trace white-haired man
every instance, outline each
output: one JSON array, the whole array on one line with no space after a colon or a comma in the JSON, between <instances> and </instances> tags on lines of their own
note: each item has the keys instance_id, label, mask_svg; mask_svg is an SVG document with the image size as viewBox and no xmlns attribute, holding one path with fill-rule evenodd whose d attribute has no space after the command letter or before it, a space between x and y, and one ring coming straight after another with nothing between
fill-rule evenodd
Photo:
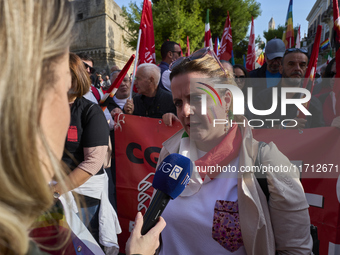
<instances>
[{"instance_id":1,"label":"white-haired man","mask_svg":"<svg viewBox=\"0 0 340 255\"><path fill-rule=\"evenodd\" d=\"M158 84L160 79L160 71L159 67L153 64L146 63L139 65L136 73L134 85L135 85L139 95L135 96L132 100L128 99L124 107L124 113L154 118L162 118L163 115L167 113L172 113L176 114L176 108L172 100L172 96L170 92L163 90L158 88Z\"/></svg>"}]
</instances>

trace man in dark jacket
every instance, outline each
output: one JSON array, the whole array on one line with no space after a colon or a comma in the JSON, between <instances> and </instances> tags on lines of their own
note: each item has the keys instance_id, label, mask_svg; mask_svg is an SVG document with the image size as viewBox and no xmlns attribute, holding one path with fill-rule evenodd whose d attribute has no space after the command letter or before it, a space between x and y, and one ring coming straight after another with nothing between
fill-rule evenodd
<instances>
[{"instance_id":1,"label":"man in dark jacket","mask_svg":"<svg viewBox=\"0 0 340 255\"><path fill-rule=\"evenodd\" d=\"M253 87L253 99L261 91L267 88L277 86L282 76L279 71L281 64L282 58L285 52L285 46L284 42L280 39L275 38L269 41L266 46L264 55L266 62L263 66L250 72L249 75L251 79L250 86ZM263 78L261 79L252 79L254 78Z\"/></svg>"}]
</instances>

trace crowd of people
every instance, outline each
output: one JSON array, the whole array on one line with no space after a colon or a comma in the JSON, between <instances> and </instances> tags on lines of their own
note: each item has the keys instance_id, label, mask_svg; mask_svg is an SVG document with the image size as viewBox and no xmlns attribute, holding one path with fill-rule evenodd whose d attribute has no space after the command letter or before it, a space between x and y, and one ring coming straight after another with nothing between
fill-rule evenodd
<instances>
[{"instance_id":1,"label":"crowd of people","mask_svg":"<svg viewBox=\"0 0 340 255\"><path fill-rule=\"evenodd\" d=\"M304 95L296 89L302 86L309 62L309 54L305 49L286 48L282 40L274 38L267 43L265 55L266 64L250 73L241 65L232 65L226 60L220 60L210 48L203 48L187 57L182 57L179 43L165 40L161 48L162 60L158 66L150 63L139 64L134 80L135 92L130 96L132 78L126 74L113 98L109 97L104 112L98 104L122 71L118 66L112 66L110 75L95 72L93 59L85 53L69 53L75 18L68 0L2 0L0 4L0 32L4 41L0 44L1 58L4 69L1 73L0 86L1 131L0 190L0 254L50 254L59 249L63 250L66 243L47 245L30 233L32 224L40 217L56 208L57 201L64 201L61 206L76 213L94 239L97 246L107 254L118 254L117 236L120 232L115 195L115 172L121 170L115 168L114 135L114 118L119 113L161 119L166 126L178 122L184 127L165 142L159 156L158 165L168 154L177 153L190 158L198 168L211 165L239 167L245 165L254 167L257 156L261 154L262 165L287 166L291 164L272 142L261 147L252 135L252 128L245 120L255 119L266 124L259 128L300 129L333 126L340 127L340 120L335 110L334 79L336 72L336 64L334 58L327 66L319 84L315 85L308 109L311 114L305 118L298 115L300 108L295 104L287 104L284 116L281 101L285 99L301 99ZM284 173L267 173L269 194L267 198L253 173L220 173L219 175L194 171L185 191L168 206L156 225L145 235L141 235L143 220L141 213L136 214L135 226L126 245L126 254L159 254L311 254L313 244L310 234L310 221L307 203L297 170ZM233 95L229 89L222 88L215 85L226 84L240 88L245 98L244 115L233 115ZM207 112L202 114L202 90L217 97L206 98ZM226 119L226 125L212 126L212 119ZM68 240L78 234L73 229L62 238ZM273 108L274 100L278 106L265 116L258 113ZM266 123L266 119L276 119L276 123ZM282 94L283 89L293 89L288 93ZM17 100L19 91L24 96ZM289 122L282 124L286 118Z\"/></svg>"}]
</instances>

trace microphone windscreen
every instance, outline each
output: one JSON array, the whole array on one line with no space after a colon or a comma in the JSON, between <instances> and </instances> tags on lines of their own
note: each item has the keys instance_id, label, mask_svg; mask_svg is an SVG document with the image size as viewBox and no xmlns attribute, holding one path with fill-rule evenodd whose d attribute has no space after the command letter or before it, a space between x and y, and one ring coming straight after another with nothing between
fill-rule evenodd
<instances>
[{"instance_id":1,"label":"microphone windscreen","mask_svg":"<svg viewBox=\"0 0 340 255\"><path fill-rule=\"evenodd\" d=\"M158 190L163 192L168 195L173 199L174 199L182 193L186 186L189 182L193 168L193 165L190 159L177 153L173 153L166 157L161 163L157 169L153 181L153 187Z\"/></svg>"}]
</instances>

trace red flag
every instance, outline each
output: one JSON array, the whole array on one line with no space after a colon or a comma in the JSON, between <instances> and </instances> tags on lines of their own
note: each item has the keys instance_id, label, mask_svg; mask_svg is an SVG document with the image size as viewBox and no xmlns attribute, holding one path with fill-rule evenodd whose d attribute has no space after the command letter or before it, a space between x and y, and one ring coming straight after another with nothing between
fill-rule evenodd
<instances>
[{"instance_id":1,"label":"red flag","mask_svg":"<svg viewBox=\"0 0 340 255\"><path fill-rule=\"evenodd\" d=\"M246 64L246 68L249 72L253 70L254 70L255 66L256 53L255 52L255 38L254 23L253 16L252 18L251 31L250 33L248 47L247 57Z\"/></svg>"},{"instance_id":2,"label":"red flag","mask_svg":"<svg viewBox=\"0 0 340 255\"><path fill-rule=\"evenodd\" d=\"M304 88L306 89L309 82L311 82L312 85L310 91L312 95L314 85L316 70L320 44L322 27L320 24L317 29L317 33L316 34L312 52L307 70L305 76L303 87ZM299 118L305 118L305 115L300 111L299 110L298 117ZM306 110L307 108L308 110L310 101L306 103Z\"/></svg>"},{"instance_id":3,"label":"red flag","mask_svg":"<svg viewBox=\"0 0 340 255\"><path fill-rule=\"evenodd\" d=\"M147 63L156 63L155 50L154 29L153 27L152 8L151 2L148 0L144 0L141 20L140 27L142 31L141 40L140 38L139 55L139 60L138 64Z\"/></svg>"},{"instance_id":4,"label":"red flag","mask_svg":"<svg viewBox=\"0 0 340 255\"><path fill-rule=\"evenodd\" d=\"M207 11L205 27L205 36L204 47L210 47L211 50L213 50L213 45L212 40L210 27L209 20L209 8Z\"/></svg>"},{"instance_id":5,"label":"red flag","mask_svg":"<svg viewBox=\"0 0 340 255\"><path fill-rule=\"evenodd\" d=\"M214 51L217 56L218 53L218 46L217 37L215 38L214 47Z\"/></svg>"},{"instance_id":6,"label":"red flag","mask_svg":"<svg viewBox=\"0 0 340 255\"><path fill-rule=\"evenodd\" d=\"M335 78L336 78L334 82L333 91L335 94L336 103L335 106L336 116L340 116L340 48L339 50L340 42L340 20L339 15L338 0L333 0L333 14L334 26L333 26L335 38L334 38L336 49L336 73Z\"/></svg>"},{"instance_id":7,"label":"red flag","mask_svg":"<svg viewBox=\"0 0 340 255\"><path fill-rule=\"evenodd\" d=\"M189 40L189 36L187 36L187 47L186 56L190 56L190 47Z\"/></svg>"},{"instance_id":8,"label":"red flag","mask_svg":"<svg viewBox=\"0 0 340 255\"><path fill-rule=\"evenodd\" d=\"M183 56L183 52L180 44L179 42L179 46L181 51L181 56L180 54L181 58Z\"/></svg>"},{"instance_id":9,"label":"red flag","mask_svg":"<svg viewBox=\"0 0 340 255\"><path fill-rule=\"evenodd\" d=\"M340 78L338 72L340 73L340 49L338 49L336 53L336 68L337 74L336 72L335 79L333 88L333 92L335 93L336 104L335 105L335 114L336 116L340 116Z\"/></svg>"},{"instance_id":10,"label":"red flag","mask_svg":"<svg viewBox=\"0 0 340 255\"><path fill-rule=\"evenodd\" d=\"M333 0L333 18L334 24L333 28L335 33L335 39L334 37L335 43L339 48L340 38L340 22L339 15L338 0ZM336 50L338 50L337 48Z\"/></svg>"},{"instance_id":11,"label":"red flag","mask_svg":"<svg viewBox=\"0 0 340 255\"><path fill-rule=\"evenodd\" d=\"M232 31L230 19L229 15L229 11L226 13L228 13L227 18L225 23L223 35L221 41L221 45L218 56L220 60L224 60L229 61L232 55L233 46L232 37Z\"/></svg>"},{"instance_id":12,"label":"red flag","mask_svg":"<svg viewBox=\"0 0 340 255\"><path fill-rule=\"evenodd\" d=\"M110 87L106 92L102 99L101 99L99 103L103 111L107 108L107 104L108 102L106 101L108 97L109 97L113 98L115 94L126 75L131 65L135 58L135 55L133 54L120 72L117 77L113 82Z\"/></svg>"}]
</instances>

